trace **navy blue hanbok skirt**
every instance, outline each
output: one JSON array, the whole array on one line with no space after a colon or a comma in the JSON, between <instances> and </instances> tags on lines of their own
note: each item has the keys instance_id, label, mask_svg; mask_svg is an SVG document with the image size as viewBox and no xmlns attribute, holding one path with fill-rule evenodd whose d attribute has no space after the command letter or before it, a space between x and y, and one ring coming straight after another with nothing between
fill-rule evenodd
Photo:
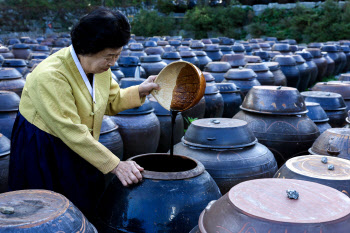
<instances>
[{"instance_id":1,"label":"navy blue hanbok skirt","mask_svg":"<svg viewBox=\"0 0 350 233\"><path fill-rule=\"evenodd\" d=\"M10 191L26 189L42 189L51 190L62 194L70 200L74 205L78 207L89 220L94 222L95 218L94 214L97 203L103 192L104 188L104 174L97 169L73 151L58 138L43 131L27 121L19 112L18 114L12 132L9 177L9 187Z\"/></svg>"}]
</instances>

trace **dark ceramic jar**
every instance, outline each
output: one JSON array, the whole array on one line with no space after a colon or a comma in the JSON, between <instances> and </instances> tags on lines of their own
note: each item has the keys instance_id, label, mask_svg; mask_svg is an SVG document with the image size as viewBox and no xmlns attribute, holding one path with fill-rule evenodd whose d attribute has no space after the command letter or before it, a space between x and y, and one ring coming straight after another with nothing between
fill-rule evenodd
<instances>
[{"instance_id":1,"label":"dark ceramic jar","mask_svg":"<svg viewBox=\"0 0 350 233\"><path fill-rule=\"evenodd\" d=\"M124 74L120 69L118 62L115 62L114 66L110 67L112 73L112 77L116 80L115 81L119 82L121 79L125 78L125 75ZM113 76L114 74L114 78Z\"/></svg>"},{"instance_id":2,"label":"dark ceramic jar","mask_svg":"<svg viewBox=\"0 0 350 233\"><path fill-rule=\"evenodd\" d=\"M186 156L175 155L172 157L166 154L144 154L132 158L129 160L134 161L145 169L143 173L143 181L139 184L126 188L122 185L118 179L114 178L103 195L99 204L98 213L100 224L96 226L99 231L107 233L119 231L122 232L142 232L146 233L163 232L175 233L184 232L188 232L197 224L198 218L200 213L211 200L221 197L220 191L208 172L206 172L202 163Z\"/></svg>"},{"instance_id":3,"label":"dark ceramic jar","mask_svg":"<svg viewBox=\"0 0 350 233\"><path fill-rule=\"evenodd\" d=\"M232 47L233 52L236 54L245 54L245 47L241 44L239 44L235 43Z\"/></svg>"},{"instance_id":4,"label":"dark ceramic jar","mask_svg":"<svg viewBox=\"0 0 350 233\"><path fill-rule=\"evenodd\" d=\"M224 109L224 100L222 96L217 88L215 84L207 84L205 90L205 96L204 94L205 99L205 103L206 105L204 118L221 117L222 117Z\"/></svg>"},{"instance_id":5,"label":"dark ceramic jar","mask_svg":"<svg viewBox=\"0 0 350 233\"><path fill-rule=\"evenodd\" d=\"M25 76L29 71L28 67L27 69L27 64L24 59L5 59L2 66L5 67L10 68L14 68L20 72L22 76Z\"/></svg>"},{"instance_id":6,"label":"dark ceramic jar","mask_svg":"<svg viewBox=\"0 0 350 233\"><path fill-rule=\"evenodd\" d=\"M281 68L282 73L283 72L287 79L287 86L296 88L299 86L300 80L300 72L298 68L295 60L292 56L286 55L278 55L273 58L273 61L278 62Z\"/></svg>"},{"instance_id":7,"label":"dark ceramic jar","mask_svg":"<svg viewBox=\"0 0 350 233\"><path fill-rule=\"evenodd\" d=\"M347 45L343 45L342 44L341 49L344 53L346 56L347 61L345 66L343 70L342 69L342 73L345 73L350 70L350 47Z\"/></svg>"},{"instance_id":8,"label":"dark ceramic jar","mask_svg":"<svg viewBox=\"0 0 350 233\"><path fill-rule=\"evenodd\" d=\"M256 79L257 76L255 72L251 69L240 68L238 69L230 69L230 70L226 72L224 76L226 81L229 83L234 83L245 96L253 86L261 86L260 82Z\"/></svg>"},{"instance_id":9,"label":"dark ceramic jar","mask_svg":"<svg viewBox=\"0 0 350 233\"><path fill-rule=\"evenodd\" d=\"M5 59L9 59L14 58L14 55L13 54L8 48L4 46L0 46L0 55L2 55Z\"/></svg>"},{"instance_id":10,"label":"dark ceramic jar","mask_svg":"<svg viewBox=\"0 0 350 233\"><path fill-rule=\"evenodd\" d=\"M213 44L211 40L208 38L204 38L200 40L202 41L200 42L202 42L206 45L209 44Z\"/></svg>"},{"instance_id":11,"label":"dark ceramic jar","mask_svg":"<svg viewBox=\"0 0 350 233\"><path fill-rule=\"evenodd\" d=\"M50 54L50 48L48 46L42 45L37 45L36 47L35 45L34 51L37 51L38 52Z\"/></svg>"},{"instance_id":12,"label":"dark ceramic jar","mask_svg":"<svg viewBox=\"0 0 350 233\"><path fill-rule=\"evenodd\" d=\"M341 74L339 78L339 81L350 81L350 73L344 73L346 74Z\"/></svg>"},{"instance_id":13,"label":"dark ceramic jar","mask_svg":"<svg viewBox=\"0 0 350 233\"><path fill-rule=\"evenodd\" d=\"M144 69L146 73L146 77L150 76L151 75L158 75L158 74L167 64L164 62L162 60L160 56L161 55L152 55L148 56L142 56L140 57L141 65Z\"/></svg>"},{"instance_id":14,"label":"dark ceramic jar","mask_svg":"<svg viewBox=\"0 0 350 233\"><path fill-rule=\"evenodd\" d=\"M258 56L259 56L263 62L268 62L270 59L269 53L268 53L265 51L257 51L253 52L253 55Z\"/></svg>"},{"instance_id":15,"label":"dark ceramic jar","mask_svg":"<svg viewBox=\"0 0 350 233\"><path fill-rule=\"evenodd\" d=\"M334 71L332 75L336 75L340 73L341 64L341 60L339 55L338 52L337 47L334 45L325 45L321 48L323 52L327 52L328 56L335 62L335 66Z\"/></svg>"},{"instance_id":16,"label":"dark ceramic jar","mask_svg":"<svg viewBox=\"0 0 350 233\"><path fill-rule=\"evenodd\" d=\"M163 47L170 44L169 43L168 41L157 41L157 46L162 46Z\"/></svg>"},{"instance_id":17,"label":"dark ceramic jar","mask_svg":"<svg viewBox=\"0 0 350 233\"><path fill-rule=\"evenodd\" d=\"M318 68L318 72L316 81L318 82L322 80L326 73L327 69L327 64L328 64L326 59L322 56L321 50L317 48L308 48L307 51L310 52L313 57L313 61L314 61Z\"/></svg>"},{"instance_id":18,"label":"dark ceramic jar","mask_svg":"<svg viewBox=\"0 0 350 233\"><path fill-rule=\"evenodd\" d=\"M123 159L123 143L122 138L118 130L118 125L116 125L112 119L108 116L104 116L103 118L99 140L100 143L102 144L121 160Z\"/></svg>"},{"instance_id":19,"label":"dark ceramic jar","mask_svg":"<svg viewBox=\"0 0 350 233\"><path fill-rule=\"evenodd\" d=\"M283 55L278 51L268 51L268 55L269 55L271 61L276 55Z\"/></svg>"},{"instance_id":20,"label":"dark ceramic jar","mask_svg":"<svg viewBox=\"0 0 350 233\"><path fill-rule=\"evenodd\" d=\"M0 171L1 169L0 178L0 193L8 192L9 187L8 186L8 178L9 168L10 148L10 141L7 137L0 133Z\"/></svg>"},{"instance_id":21,"label":"dark ceramic jar","mask_svg":"<svg viewBox=\"0 0 350 233\"><path fill-rule=\"evenodd\" d=\"M32 52L28 57L28 60L37 59L46 59L49 55L45 53Z\"/></svg>"},{"instance_id":22,"label":"dark ceramic jar","mask_svg":"<svg viewBox=\"0 0 350 233\"><path fill-rule=\"evenodd\" d=\"M118 59L118 63L120 71L123 73L126 78L131 78L129 77L136 78L135 75L136 70L139 69L139 73L141 78L147 78L145 70L141 66L141 64L138 57L136 56L123 56Z\"/></svg>"},{"instance_id":23,"label":"dark ceramic jar","mask_svg":"<svg viewBox=\"0 0 350 233\"><path fill-rule=\"evenodd\" d=\"M269 148L274 154L279 166L285 163L289 158L306 153L308 149L320 134L318 129L314 122L309 119L306 115L307 111L303 98L300 94L297 89L289 87L263 86L255 86L250 91L245 98L241 107L242 110L233 117L236 119L240 119L248 122L250 128L261 143Z\"/></svg>"},{"instance_id":24,"label":"dark ceramic jar","mask_svg":"<svg viewBox=\"0 0 350 233\"><path fill-rule=\"evenodd\" d=\"M194 51L201 51L203 50L205 45L204 44L203 42L199 41L192 41L190 45L190 48Z\"/></svg>"},{"instance_id":25,"label":"dark ceramic jar","mask_svg":"<svg viewBox=\"0 0 350 233\"><path fill-rule=\"evenodd\" d=\"M222 116L224 118L232 118L236 113L240 111L240 105L241 105L244 98L243 93L237 89L236 85L233 83L217 83L216 86L222 96L224 103L224 110Z\"/></svg>"},{"instance_id":26,"label":"dark ceramic jar","mask_svg":"<svg viewBox=\"0 0 350 233\"><path fill-rule=\"evenodd\" d=\"M145 153L153 153L157 151L160 134L160 124L158 119L148 99L146 97L145 103L140 107L127 110L121 112L116 115L111 117L115 123L119 126L119 132L122 137L124 148L123 155L125 160L133 156Z\"/></svg>"},{"instance_id":27,"label":"dark ceramic jar","mask_svg":"<svg viewBox=\"0 0 350 233\"><path fill-rule=\"evenodd\" d=\"M147 55L162 55L164 53L164 49L162 47L158 46L154 47L149 47L144 50L145 51Z\"/></svg>"},{"instance_id":28,"label":"dark ceramic jar","mask_svg":"<svg viewBox=\"0 0 350 233\"><path fill-rule=\"evenodd\" d=\"M203 72L203 75L206 81L206 83L214 83L215 85L215 78L210 74L212 73L207 72Z\"/></svg>"},{"instance_id":29,"label":"dark ceramic jar","mask_svg":"<svg viewBox=\"0 0 350 233\"><path fill-rule=\"evenodd\" d=\"M167 52L164 52L161 57L163 62L166 62L164 63L169 64L175 61L180 61L181 59L180 53L176 51L171 51Z\"/></svg>"},{"instance_id":30,"label":"dark ceramic jar","mask_svg":"<svg viewBox=\"0 0 350 233\"><path fill-rule=\"evenodd\" d=\"M1 67L5 59L4 58L1 54L0 56L0 67Z\"/></svg>"},{"instance_id":31,"label":"dark ceramic jar","mask_svg":"<svg viewBox=\"0 0 350 233\"><path fill-rule=\"evenodd\" d=\"M160 105L155 98L151 97L149 100L160 123L160 136L157 150L155 151L158 153L166 153L170 150L171 144L171 135L172 131L171 126L172 128L171 121L171 113ZM184 122L181 113L178 113L175 120L174 131L174 144L176 144L181 141L181 139L184 134Z\"/></svg>"},{"instance_id":32,"label":"dark ceramic jar","mask_svg":"<svg viewBox=\"0 0 350 233\"><path fill-rule=\"evenodd\" d=\"M315 123L319 130L321 134L328 129L332 127L328 124L329 119L326 113L319 103L313 102L305 102L307 109L308 109L307 116Z\"/></svg>"},{"instance_id":33,"label":"dark ceramic jar","mask_svg":"<svg viewBox=\"0 0 350 233\"><path fill-rule=\"evenodd\" d=\"M219 83L223 81L224 79L224 75L231 67L231 65L227 62L210 62L205 66L204 71L211 73L214 78L215 78L215 82Z\"/></svg>"},{"instance_id":34,"label":"dark ceramic jar","mask_svg":"<svg viewBox=\"0 0 350 233\"><path fill-rule=\"evenodd\" d=\"M339 73L342 73L345 68L347 65L347 57L345 53L343 51L340 45L336 45L338 51L338 55L339 55L341 61L341 65L340 65L341 67L339 71Z\"/></svg>"},{"instance_id":35,"label":"dark ceramic jar","mask_svg":"<svg viewBox=\"0 0 350 233\"><path fill-rule=\"evenodd\" d=\"M328 77L333 75L335 71L335 63L333 59L329 56L327 52L322 52L322 56L326 59L327 63L327 68L325 73L325 77Z\"/></svg>"},{"instance_id":36,"label":"dark ceramic jar","mask_svg":"<svg viewBox=\"0 0 350 233\"><path fill-rule=\"evenodd\" d=\"M0 71L0 91L10 91L14 92L18 95L21 96L22 91L25 84L25 80L22 77L21 73L14 68L1 68Z\"/></svg>"},{"instance_id":37,"label":"dark ceramic jar","mask_svg":"<svg viewBox=\"0 0 350 233\"><path fill-rule=\"evenodd\" d=\"M250 69L251 69L256 73L257 77L257 79L261 85L274 85L275 83L275 81L274 76L265 63L249 63L245 65L245 68Z\"/></svg>"},{"instance_id":38,"label":"dark ceramic jar","mask_svg":"<svg viewBox=\"0 0 350 233\"><path fill-rule=\"evenodd\" d=\"M286 77L283 73L280 68L280 66L278 62L265 62L269 69L272 73L274 77L274 85L277 86L287 86L287 81Z\"/></svg>"},{"instance_id":39,"label":"dark ceramic jar","mask_svg":"<svg viewBox=\"0 0 350 233\"><path fill-rule=\"evenodd\" d=\"M189 46L185 46L181 45L182 46L177 47L177 51L181 52L182 51L192 51L192 50Z\"/></svg>"},{"instance_id":40,"label":"dark ceramic jar","mask_svg":"<svg viewBox=\"0 0 350 233\"><path fill-rule=\"evenodd\" d=\"M25 44L14 44L12 48L12 52L15 58L18 59L22 59L26 60L30 54L31 52L31 50L29 46Z\"/></svg>"},{"instance_id":41,"label":"dark ceramic jar","mask_svg":"<svg viewBox=\"0 0 350 233\"><path fill-rule=\"evenodd\" d=\"M297 87L299 91L305 91L309 85L310 80L311 76L311 70L307 64L306 63L306 62L301 55L294 55L292 56L295 60L300 73L300 79L298 87Z\"/></svg>"},{"instance_id":42,"label":"dark ceramic jar","mask_svg":"<svg viewBox=\"0 0 350 233\"><path fill-rule=\"evenodd\" d=\"M144 48L155 47L157 46L157 42L152 40L147 40L149 41L145 41L143 44Z\"/></svg>"},{"instance_id":43,"label":"dark ceramic jar","mask_svg":"<svg viewBox=\"0 0 350 233\"><path fill-rule=\"evenodd\" d=\"M330 81L328 82L322 82L316 83L316 85L311 89L314 91L320 91L331 92L340 94L343 98L347 107L348 111L350 108L350 82L344 81Z\"/></svg>"},{"instance_id":44,"label":"dark ceramic jar","mask_svg":"<svg viewBox=\"0 0 350 233\"><path fill-rule=\"evenodd\" d=\"M189 109L182 112L181 113L183 117L184 121L184 128L187 129L190 123L190 119L200 119L204 118L206 106L206 104L204 96L203 96L201 100L193 107Z\"/></svg>"},{"instance_id":45,"label":"dark ceramic jar","mask_svg":"<svg viewBox=\"0 0 350 233\"><path fill-rule=\"evenodd\" d=\"M298 51L294 54L299 55L300 55L305 59L306 63L311 70L311 74L309 83L308 87L309 87L313 86L316 81L318 72L318 69L316 64L313 60L313 56L308 51L304 50L305 51Z\"/></svg>"},{"instance_id":46,"label":"dark ceramic jar","mask_svg":"<svg viewBox=\"0 0 350 233\"><path fill-rule=\"evenodd\" d=\"M260 47L263 51L271 51L271 47L269 43L266 43L262 42L264 43L259 43Z\"/></svg>"},{"instance_id":47,"label":"dark ceramic jar","mask_svg":"<svg viewBox=\"0 0 350 233\"><path fill-rule=\"evenodd\" d=\"M278 171L275 175L274 178L292 179L309 181L317 183L331 187L345 194L350 197L350 177L347 171L350 169L350 161L346 159L338 158L332 156L316 155L307 155L305 156L300 156L293 158L289 159ZM327 166L331 164L336 168L333 170L329 170ZM328 159L326 163L321 162L324 158Z\"/></svg>"},{"instance_id":48,"label":"dark ceramic jar","mask_svg":"<svg viewBox=\"0 0 350 233\"><path fill-rule=\"evenodd\" d=\"M239 120L224 118L210 118L195 121L191 124L181 142L174 146L174 153L188 156L202 162L206 169L216 182L223 194L229 191L231 187L241 182L248 180L267 177L272 177L277 170L277 164L273 155L266 147L259 143L252 132L248 127L246 122Z\"/></svg>"},{"instance_id":49,"label":"dark ceramic jar","mask_svg":"<svg viewBox=\"0 0 350 233\"><path fill-rule=\"evenodd\" d=\"M228 54L234 54L233 49L232 51L232 46L224 45L220 45L219 47L221 52L222 52L223 55Z\"/></svg>"},{"instance_id":50,"label":"dark ceramic jar","mask_svg":"<svg viewBox=\"0 0 350 233\"><path fill-rule=\"evenodd\" d=\"M329 124L333 127L340 127L344 126L345 122L345 118L347 117L346 105L342 96L339 94L331 92L317 91L305 91L307 92L302 92L301 94L307 102L315 102L319 103L326 113L329 118Z\"/></svg>"},{"instance_id":51,"label":"dark ceramic jar","mask_svg":"<svg viewBox=\"0 0 350 233\"><path fill-rule=\"evenodd\" d=\"M96 233L97 231L93 225L88 220L76 206L61 194L46 190L36 189L28 190L21 190L4 193L0 195L0 206L5 208L0 215L0 231L3 232L13 233L48 232L75 232Z\"/></svg>"},{"instance_id":52,"label":"dark ceramic jar","mask_svg":"<svg viewBox=\"0 0 350 233\"><path fill-rule=\"evenodd\" d=\"M220 50L220 48L218 44L206 44L203 50L204 51L206 52L208 57L214 61L220 61L223 55L223 54Z\"/></svg>"},{"instance_id":53,"label":"dark ceramic jar","mask_svg":"<svg viewBox=\"0 0 350 233\"><path fill-rule=\"evenodd\" d=\"M176 48L180 46L181 46L181 40L169 40L168 43L169 41L169 45L174 46Z\"/></svg>"},{"instance_id":54,"label":"dark ceramic jar","mask_svg":"<svg viewBox=\"0 0 350 233\"><path fill-rule=\"evenodd\" d=\"M223 62L227 62L232 66L230 67L235 68L244 67L247 63L247 61L245 59L245 55L241 54L231 54L229 55L223 55L222 59L220 60Z\"/></svg>"},{"instance_id":55,"label":"dark ceramic jar","mask_svg":"<svg viewBox=\"0 0 350 233\"><path fill-rule=\"evenodd\" d=\"M202 51L193 51L193 52L196 56L197 57L199 62L199 66L200 70L204 70L204 68L209 62L213 62L212 61L207 55L206 52Z\"/></svg>"},{"instance_id":56,"label":"dark ceramic jar","mask_svg":"<svg viewBox=\"0 0 350 233\"><path fill-rule=\"evenodd\" d=\"M277 51L281 53L283 55L292 55L291 49L289 44L275 44L272 46L272 50L275 51Z\"/></svg>"},{"instance_id":57,"label":"dark ceramic jar","mask_svg":"<svg viewBox=\"0 0 350 233\"><path fill-rule=\"evenodd\" d=\"M325 44L318 42L314 42L310 43L306 46L309 48L319 48L317 49L323 48L321 47Z\"/></svg>"},{"instance_id":58,"label":"dark ceramic jar","mask_svg":"<svg viewBox=\"0 0 350 233\"><path fill-rule=\"evenodd\" d=\"M234 39L230 38L222 38L220 41L220 45L233 45L235 41Z\"/></svg>"},{"instance_id":59,"label":"dark ceramic jar","mask_svg":"<svg viewBox=\"0 0 350 233\"><path fill-rule=\"evenodd\" d=\"M8 138L10 139L11 138L12 130L17 114L19 106L20 98L16 93L7 91L0 91L0 132Z\"/></svg>"},{"instance_id":60,"label":"dark ceramic jar","mask_svg":"<svg viewBox=\"0 0 350 233\"><path fill-rule=\"evenodd\" d=\"M262 60L259 56L245 55L245 59L247 63L261 63L262 61Z\"/></svg>"},{"instance_id":61,"label":"dark ceramic jar","mask_svg":"<svg viewBox=\"0 0 350 233\"><path fill-rule=\"evenodd\" d=\"M190 51L180 51L180 55L182 60L185 61L189 62L198 67L199 67L199 61L194 52Z\"/></svg>"},{"instance_id":62,"label":"dark ceramic jar","mask_svg":"<svg viewBox=\"0 0 350 233\"><path fill-rule=\"evenodd\" d=\"M144 49L144 45L143 47L142 43L132 43L128 44L128 49L129 47L130 51L143 51Z\"/></svg>"},{"instance_id":63,"label":"dark ceramic jar","mask_svg":"<svg viewBox=\"0 0 350 233\"><path fill-rule=\"evenodd\" d=\"M228 232L243 233L286 232L302 232L313 233L328 232L347 233L350 226L350 213L349 209L350 203L350 199L345 195L339 191L324 185L308 181L291 179L257 179L241 183L235 186L225 195L217 201L210 202L202 212L198 222L199 228L196 232L200 233L215 232L221 233ZM288 196L286 191L295 190L300 196L297 201ZM325 201L325 197L332 197L332 201Z\"/></svg>"}]
</instances>

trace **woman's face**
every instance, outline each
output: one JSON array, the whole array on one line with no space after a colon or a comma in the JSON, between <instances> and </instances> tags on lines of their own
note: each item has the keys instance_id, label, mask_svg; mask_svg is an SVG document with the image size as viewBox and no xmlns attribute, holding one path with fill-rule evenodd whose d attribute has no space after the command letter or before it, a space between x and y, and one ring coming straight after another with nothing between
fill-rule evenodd
<instances>
[{"instance_id":1,"label":"woman's face","mask_svg":"<svg viewBox=\"0 0 350 233\"><path fill-rule=\"evenodd\" d=\"M79 59L83 69L86 73L91 73L96 74L101 73L107 71L110 67L114 65L118 58L122 50L122 48L115 49L111 48L107 48L95 54L91 55L79 55Z\"/></svg>"}]
</instances>

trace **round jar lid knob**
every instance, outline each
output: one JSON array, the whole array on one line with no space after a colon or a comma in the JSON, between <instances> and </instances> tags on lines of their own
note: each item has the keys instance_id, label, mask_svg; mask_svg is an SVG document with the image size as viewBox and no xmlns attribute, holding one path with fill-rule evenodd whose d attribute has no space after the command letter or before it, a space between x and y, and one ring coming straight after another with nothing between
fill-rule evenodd
<instances>
[{"instance_id":1,"label":"round jar lid knob","mask_svg":"<svg viewBox=\"0 0 350 233\"><path fill-rule=\"evenodd\" d=\"M220 121L215 119L211 120L211 122L215 124L220 124Z\"/></svg>"},{"instance_id":2,"label":"round jar lid knob","mask_svg":"<svg viewBox=\"0 0 350 233\"><path fill-rule=\"evenodd\" d=\"M13 207L3 206L1 207L0 208L0 212L3 214L13 214L14 212L14 208Z\"/></svg>"},{"instance_id":3,"label":"round jar lid knob","mask_svg":"<svg viewBox=\"0 0 350 233\"><path fill-rule=\"evenodd\" d=\"M293 199L297 200L299 197L299 193L295 190L287 190L286 192L289 199Z\"/></svg>"}]
</instances>

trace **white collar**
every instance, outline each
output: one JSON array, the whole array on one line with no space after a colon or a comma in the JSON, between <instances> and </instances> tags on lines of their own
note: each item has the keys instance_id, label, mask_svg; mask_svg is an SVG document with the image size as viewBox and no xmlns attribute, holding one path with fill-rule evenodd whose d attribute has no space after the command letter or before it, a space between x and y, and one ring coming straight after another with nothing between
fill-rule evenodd
<instances>
[{"instance_id":1,"label":"white collar","mask_svg":"<svg viewBox=\"0 0 350 233\"><path fill-rule=\"evenodd\" d=\"M81 76L83 79L93 99L93 102L96 103L95 94L95 75L93 75L93 83L92 87L85 73L77 56L73 47L73 45L70 45L70 52L77 67Z\"/></svg>"}]
</instances>

